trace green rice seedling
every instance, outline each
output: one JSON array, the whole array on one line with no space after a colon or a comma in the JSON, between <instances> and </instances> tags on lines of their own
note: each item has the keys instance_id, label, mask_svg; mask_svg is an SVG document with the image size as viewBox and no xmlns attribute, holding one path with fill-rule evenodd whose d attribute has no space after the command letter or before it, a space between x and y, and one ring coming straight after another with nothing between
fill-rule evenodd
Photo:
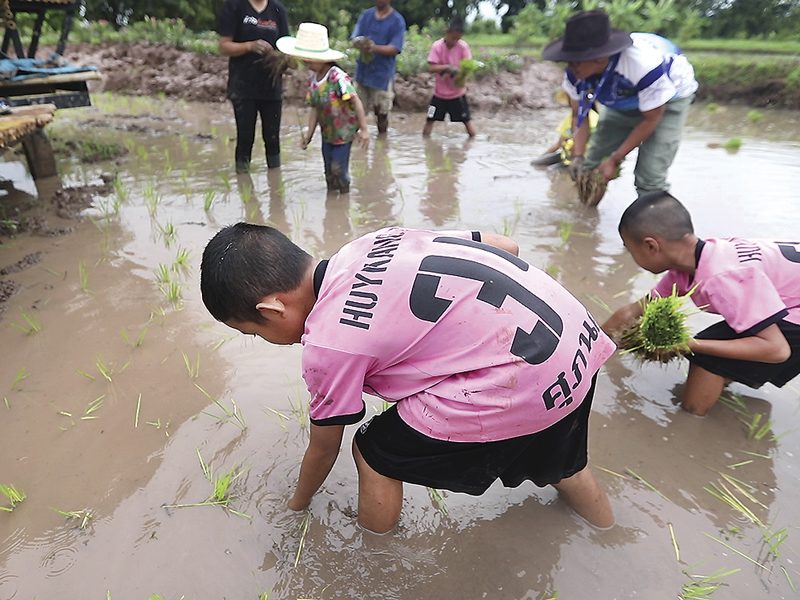
<instances>
[{"instance_id":1,"label":"green rice seedling","mask_svg":"<svg viewBox=\"0 0 800 600\"><path fill-rule=\"evenodd\" d=\"M548 590L548 591L543 592L537 599L538 600L558 600L558 592L552 592Z\"/></svg>"},{"instance_id":2,"label":"green rice seedling","mask_svg":"<svg viewBox=\"0 0 800 600\"><path fill-rule=\"evenodd\" d=\"M308 428L310 423L309 406L299 398L295 401L291 396L289 398L290 410L293 416L303 430L304 429Z\"/></svg>"},{"instance_id":3,"label":"green rice seedling","mask_svg":"<svg viewBox=\"0 0 800 600\"><path fill-rule=\"evenodd\" d=\"M172 173L173 169L170 152L168 148L164 150L164 173L168 175Z\"/></svg>"},{"instance_id":4,"label":"green rice seedling","mask_svg":"<svg viewBox=\"0 0 800 600\"><path fill-rule=\"evenodd\" d=\"M720 108L719 104L713 102L706 105L706 111L713 114L713 113L717 112Z\"/></svg>"},{"instance_id":5,"label":"green rice seedling","mask_svg":"<svg viewBox=\"0 0 800 600\"><path fill-rule=\"evenodd\" d=\"M755 110L749 110L746 116L747 120L751 123L755 124L760 122L764 119L764 115L761 111L753 109Z\"/></svg>"},{"instance_id":6,"label":"green rice seedling","mask_svg":"<svg viewBox=\"0 0 800 600\"><path fill-rule=\"evenodd\" d=\"M190 251L184 248L180 248L177 253L172 266L173 271L185 271L189 268Z\"/></svg>"},{"instance_id":7,"label":"green rice seedling","mask_svg":"<svg viewBox=\"0 0 800 600\"><path fill-rule=\"evenodd\" d=\"M561 271L560 267L552 263L547 264L543 270L552 278L556 280Z\"/></svg>"},{"instance_id":8,"label":"green rice seedling","mask_svg":"<svg viewBox=\"0 0 800 600\"><path fill-rule=\"evenodd\" d=\"M136 408L134 422L134 428L138 428L140 414L141 404L141 400L142 396L140 392L138 395Z\"/></svg>"},{"instance_id":9,"label":"green rice seedling","mask_svg":"<svg viewBox=\"0 0 800 600\"><path fill-rule=\"evenodd\" d=\"M112 183L114 190L115 195L119 203L121 204L127 201L128 195L127 191L121 179L117 173Z\"/></svg>"},{"instance_id":10,"label":"green rice seedling","mask_svg":"<svg viewBox=\"0 0 800 600\"><path fill-rule=\"evenodd\" d=\"M672 293L662 298L648 298L644 303L642 316L621 333L619 343L624 352L634 354L640 361L654 361L665 363L689 353L689 342L692 336L686 322L689 315L683 308L684 300L693 290L685 296L679 296L675 287Z\"/></svg>"},{"instance_id":11,"label":"green rice seedling","mask_svg":"<svg viewBox=\"0 0 800 600\"><path fill-rule=\"evenodd\" d=\"M205 191L203 195L204 201L204 211L207 212L210 210L215 199L216 194L215 190L210 189Z\"/></svg>"},{"instance_id":12,"label":"green rice seedling","mask_svg":"<svg viewBox=\"0 0 800 600\"><path fill-rule=\"evenodd\" d=\"M80 286L82 291L87 294L91 293L89 286L89 281L88 272L85 265L84 261L80 260L78 265Z\"/></svg>"},{"instance_id":13,"label":"green rice seedling","mask_svg":"<svg viewBox=\"0 0 800 600\"><path fill-rule=\"evenodd\" d=\"M613 312L610 306L601 298L595 294L587 294L586 297L602 309L610 314L614 313Z\"/></svg>"},{"instance_id":14,"label":"green rice seedling","mask_svg":"<svg viewBox=\"0 0 800 600\"><path fill-rule=\"evenodd\" d=\"M72 520L78 523L78 529L84 530L94 516L92 509L86 509L79 511L64 511L57 509L53 509L54 511L63 516L68 520Z\"/></svg>"},{"instance_id":15,"label":"green rice seedling","mask_svg":"<svg viewBox=\"0 0 800 600\"><path fill-rule=\"evenodd\" d=\"M149 153L147 149L144 145L141 145L136 147L136 153L138 157L141 161L146 161L149 157Z\"/></svg>"},{"instance_id":16,"label":"green rice seedling","mask_svg":"<svg viewBox=\"0 0 800 600\"><path fill-rule=\"evenodd\" d=\"M566 244L569 240L571 236L573 228L573 223L566 221L561 221L559 224L559 235L563 244Z\"/></svg>"},{"instance_id":17,"label":"green rice seedling","mask_svg":"<svg viewBox=\"0 0 800 600\"><path fill-rule=\"evenodd\" d=\"M275 415L278 419L279 424L282 429L285 430L287 429L285 424L285 420L286 421L290 420L290 417L270 407L265 407L264 411Z\"/></svg>"},{"instance_id":18,"label":"green rice seedling","mask_svg":"<svg viewBox=\"0 0 800 600\"><path fill-rule=\"evenodd\" d=\"M269 596L270 596L269 592L263 592L258 596L258 600L269 600Z\"/></svg>"},{"instance_id":19,"label":"green rice seedling","mask_svg":"<svg viewBox=\"0 0 800 600\"><path fill-rule=\"evenodd\" d=\"M673 527L671 523L668 523L668 526L671 540L675 554L677 562L680 562L680 550L678 545Z\"/></svg>"},{"instance_id":20,"label":"green rice seedling","mask_svg":"<svg viewBox=\"0 0 800 600\"><path fill-rule=\"evenodd\" d=\"M446 502L446 498L441 490L436 489L431 487L427 487L428 494L435 508L444 516L448 516L448 510Z\"/></svg>"},{"instance_id":21,"label":"green rice seedling","mask_svg":"<svg viewBox=\"0 0 800 600\"><path fill-rule=\"evenodd\" d=\"M25 500L27 496L21 489L17 488L12 484L0 484L0 494L6 497L10 504L8 507L0 506L0 510L7 512L12 512L16 506Z\"/></svg>"},{"instance_id":22,"label":"green rice seedling","mask_svg":"<svg viewBox=\"0 0 800 600\"><path fill-rule=\"evenodd\" d=\"M752 419L748 425L748 438L757 440L758 441L762 440L771 430L773 424L771 420L767 420L763 423L760 422L765 416L761 413L756 413L752 415Z\"/></svg>"},{"instance_id":23,"label":"green rice seedling","mask_svg":"<svg viewBox=\"0 0 800 600\"><path fill-rule=\"evenodd\" d=\"M200 457L202 467L204 471L204 476L212 482L213 488L212 494L202 502L192 503L186 503L170 505L162 505L166 508L181 508L205 506L221 506L230 512L239 516L250 519L250 516L234 509L230 507L230 502L236 498L231 493L231 486L245 471L238 467L234 467L228 472L215 478L211 477L212 470L202 459L198 450L198 457Z\"/></svg>"},{"instance_id":24,"label":"green rice seedling","mask_svg":"<svg viewBox=\"0 0 800 600\"><path fill-rule=\"evenodd\" d=\"M216 419L218 423L225 422L232 420L243 430L246 429L246 422L237 405L233 399L231 399L231 403L232 407L230 409L225 406L220 399L215 398L201 386L195 383L195 387L202 393L224 413L222 417L203 411L201 413Z\"/></svg>"},{"instance_id":25,"label":"green rice seedling","mask_svg":"<svg viewBox=\"0 0 800 600\"><path fill-rule=\"evenodd\" d=\"M725 584L719 580L741 571L739 568L726 571L721 570L711 575L706 576L698 575L687 575L693 580L688 583L683 585L679 599L684 600L706 600L720 587Z\"/></svg>"},{"instance_id":26,"label":"green rice seedling","mask_svg":"<svg viewBox=\"0 0 800 600\"><path fill-rule=\"evenodd\" d=\"M196 358L194 364L189 357L185 352L181 351L185 366L191 380L197 379L199 377L200 367L200 358L199 351L196 355Z\"/></svg>"},{"instance_id":27,"label":"green rice seedling","mask_svg":"<svg viewBox=\"0 0 800 600\"><path fill-rule=\"evenodd\" d=\"M734 137L729 139L723 144L723 148L730 153L738 152L741 147L743 143L742 139L738 137Z\"/></svg>"},{"instance_id":28,"label":"green rice seedling","mask_svg":"<svg viewBox=\"0 0 800 600\"><path fill-rule=\"evenodd\" d=\"M29 313L23 310L21 314L24 324L12 323L12 326L21 331L27 335L32 335L38 333L42 330L42 326L41 321Z\"/></svg>"},{"instance_id":29,"label":"green rice seedling","mask_svg":"<svg viewBox=\"0 0 800 600\"><path fill-rule=\"evenodd\" d=\"M136 338L132 339L125 328L120 331L120 335L123 340L129 347L134 348L138 348L142 345L147 334L149 329L147 325L140 330L140 331Z\"/></svg>"},{"instance_id":30,"label":"green rice seedling","mask_svg":"<svg viewBox=\"0 0 800 600\"><path fill-rule=\"evenodd\" d=\"M241 187L240 192L240 198L243 204L247 205L253 200L254 196L253 189L251 185L245 185Z\"/></svg>"},{"instance_id":31,"label":"green rice seedling","mask_svg":"<svg viewBox=\"0 0 800 600\"><path fill-rule=\"evenodd\" d=\"M236 337L236 334L232 334L227 336L221 336L210 348L215 351L219 349L223 345L227 342Z\"/></svg>"},{"instance_id":32,"label":"green rice seedling","mask_svg":"<svg viewBox=\"0 0 800 600\"><path fill-rule=\"evenodd\" d=\"M161 198L157 191L153 182L149 182L144 188L143 193L145 204L151 217L155 216L161 201Z\"/></svg>"},{"instance_id":33,"label":"green rice seedling","mask_svg":"<svg viewBox=\"0 0 800 600\"><path fill-rule=\"evenodd\" d=\"M10 410L10 404L6 395L5 397L4 395L3 400L7 410Z\"/></svg>"},{"instance_id":34,"label":"green rice seedling","mask_svg":"<svg viewBox=\"0 0 800 600\"><path fill-rule=\"evenodd\" d=\"M165 245L168 247L175 241L177 235L177 231L174 225L169 221L164 227L159 226L160 230L164 240Z\"/></svg>"},{"instance_id":35,"label":"green rice seedling","mask_svg":"<svg viewBox=\"0 0 800 600\"><path fill-rule=\"evenodd\" d=\"M633 477L652 491L656 493L660 496L667 501L671 501L666 496L651 484L642 477L629 468L624 469L629 475Z\"/></svg>"},{"instance_id":36,"label":"green rice seedling","mask_svg":"<svg viewBox=\"0 0 800 600\"><path fill-rule=\"evenodd\" d=\"M311 514L310 510L307 510L304 515L298 527L300 534L300 540L294 563L294 568L296 568L298 564L305 544L305 540L307 535L310 524Z\"/></svg>"},{"instance_id":37,"label":"green rice seedling","mask_svg":"<svg viewBox=\"0 0 800 600\"><path fill-rule=\"evenodd\" d=\"M770 571L770 569L761 563L735 548L729 544L705 532L703 532L704 535L720 544L736 554L747 560L753 564L767 571Z\"/></svg>"},{"instance_id":38,"label":"green rice seedling","mask_svg":"<svg viewBox=\"0 0 800 600\"><path fill-rule=\"evenodd\" d=\"M779 547L785 542L788 537L788 532L785 527L779 530L774 531L769 528L765 528L762 532L762 540L768 556L774 557L775 559L780 558L780 554Z\"/></svg>"},{"instance_id":39,"label":"green rice seedling","mask_svg":"<svg viewBox=\"0 0 800 600\"><path fill-rule=\"evenodd\" d=\"M171 272L169 266L165 264L160 263L155 271L156 280L158 284L163 285L168 284L171 280Z\"/></svg>"},{"instance_id":40,"label":"green rice seedling","mask_svg":"<svg viewBox=\"0 0 800 600\"><path fill-rule=\"evenodd\" d=\"M173 280L161 285L160 289L167 300L174 306L179 306L182 302L182 283Z\"/></svg>"},{"instance_id":41,"label":"green rice seedling","mask_svg":"<svg viewBox=\"0 0 800 600\"><path fill-rule=\"evenodd\" d=\"M199 448L196 448L196 452L205 478L209 481L211 481L213 477L213 472L211 468L204 460L200 452Z\"/></svg>"},{"instance_id":42,"label":"green rice seedling","mask_svg":"<svg viewBox=\"0 0 800 600\"><path fill-rule=\"evenodd\" d=\"M29 374L24 366L17 371L17 372L11 386L11 389L19 391L21 389L17 387L21 382L29 377Z\"/></svg>"},{"instance_id":43,"label":"green rice seedling","mask_svg":"<svg viewBox=\"0 0 800 600\"><path fill-rule=\"evenodd\" d=\"M722 395L721 395L719 400L721 404L725 406L740 416L743 417L749 416L749 412L746 403L738 393L727 393Z\"/></svg>"},{"instance_id":44,"label":"green rice seedling","mask_svg":"<svg viewBox=\"0 0 800 600\"><path fill-rule=\"evenodd\" d=\"M80 418L83 420L89 420L98 418L93 414L103 405L105 397L105 393L92 401L88 403L87 407L84 412L84 415Z\"/></svg>"},{"instance_id":45,"label":"green rice seedling","mask_svg":"<svg viewBox=\"0 0 800 600\"><path fill-rule=\"evenodd\" d=\"M754 512L728 487L720 480L715 483L713 482L703 488L707 492L717 499L726 504L737 512L756 525L763 528L764 524Z\"/></svg>"},{"instance_id":46,"label":"green rice seedling","mask_svg":"<svg viewBox=\"0 0 800 600\"><path fill-rule=\"evenodd\" d=\"M95 381L96 377L82 370L78 369L76 369L76 373L90 380L91 381Z\"/></svg>"},{"instance_id":47,"label":"green rice seedling","mask_svg":"<svg viewBox=\"0 0 800 600\"><path fill-rule=\"evenodd\" d=\"M226 194L231 192L232 187L229 175L224 172L217 175L224 189Z\"/></svg>"},{"instance_id":48,"label":"green rice seedling","mask_svg":"<svg viewBox=\"0 0 800 600\"><path fill-rule=\"evenodd\" d=\"M748 459L750 460L739 461L739 462L728 465L728 468L734 470L740 467L745 466L754 462L752 459Z\"/></svg>"},{"instance_id":49,"label":"green rice seedling","mask_svg":"<svg viewBox=\"0 0 800 600\"><path fill-rule=\"evenodd\" d=\"M112 377L114 372L111 366L105 363L101 355L98 355L96 358L95 365L98 371L104 379L105 378L108 382L112 382Z\"/></svg>"},{"instance_id":50,"label":"green rice seedling","mask_svg":"<svg viewBox=\"0 0 800 600\"><path fill-rule=\"evenodd\" d=\"M785 576L790 587L792 591L796 594L797 592L797 588L796 588L794 583L787 570L781 565L780 567Z\"/></svg>"}]
</instances>

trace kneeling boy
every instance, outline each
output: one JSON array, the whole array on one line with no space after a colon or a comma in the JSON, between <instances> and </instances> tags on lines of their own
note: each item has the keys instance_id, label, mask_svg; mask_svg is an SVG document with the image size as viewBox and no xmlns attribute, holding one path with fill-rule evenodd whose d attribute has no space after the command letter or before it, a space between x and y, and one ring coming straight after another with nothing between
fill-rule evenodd
<instances>
[{"instance_id":1,"label":"kneeling boy","mask_svg":"<svg viewBox=\"0 0 800 600\"><path fill-rule=\"evenodd\" d=\"M744 239L699 239L694 233L691 217L683 205L667 192L651 192L642 195L628 207L621 217L619 231L625 246L639 266L653 273L667 272L650 294L664 297L672 293L673 285L681 295L694 289L690 297L704 311L721 315L724 319L700 332L689 344L691 352L689 373L680 404L686 411L703 416L715 404L728 380L736 381L757 389L768 381L780 387L800 373L800 242L772 242ZM605 332L614 333L642 314L643 302L635 302L615 312L602 327Z\"/></svg>"},{"instance_id":2,"label":"kneeling boy","mask_svg":"<svg viewBox=\"0 0 800 600\"><path fill-rule=\"evenodd\" d=\"M374 532L390 531L399 520L405 482L480 495L498 478L512 488L529 479L539 486L553 485L578 514L600 527L614 524L608 500L587 466L587 431L597 372L615 348L582 304L553 280L517 257L517 244L504 236L471 232L440 233L399 228L387 228L350 242L329 260L318 262L272 227L240 223L219 231L205 248L201 269L202 301L215 318L240 331L277 344L303 343L302 370L310 395L311 434L290 508L305 509L328 475L338 455L345 425L358 423L366 415L362 391L375 394L393 403L392 407L361 426L354 438L353 450L359 477L359 524Z\"/></svg>"}]
</instances>

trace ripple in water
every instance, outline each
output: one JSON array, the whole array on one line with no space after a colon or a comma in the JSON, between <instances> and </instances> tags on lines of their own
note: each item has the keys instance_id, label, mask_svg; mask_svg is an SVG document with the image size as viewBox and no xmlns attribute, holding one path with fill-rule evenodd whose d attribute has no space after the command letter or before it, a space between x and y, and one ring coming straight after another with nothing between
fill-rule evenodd
<instances>
[{"instance_id":1,"label":"ripple in water","mask_svg":"<svg viewBox=\"0 0 800 600\"><path fill-rule=\"evenodd\" d=\"M41 564L42 568L46 570L46 577L56 577L61 575L67 571L75 565L77 561L77 549L71 545L63 545L65 546L56 547L46 554Z\"/></svg>"},{"instance_id":2,"label":"ripple in water","mask_svg":"<svg viewBox=\"0 0 800 600\"><path fill-rule=\"evenodd\" d=\"M11 600L15 598L17 594L18 585L17 581L18 577L12 574L0 574L0 600Z\"/></svg>"}]
</instances>

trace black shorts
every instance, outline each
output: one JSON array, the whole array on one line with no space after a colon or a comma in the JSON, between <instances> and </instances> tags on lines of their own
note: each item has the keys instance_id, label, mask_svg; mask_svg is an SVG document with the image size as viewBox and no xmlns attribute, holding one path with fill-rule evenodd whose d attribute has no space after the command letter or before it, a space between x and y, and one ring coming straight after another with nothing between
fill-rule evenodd
<instances>
[{"instance_id":1,"label":"black shorts","mask_svg":"<svg viewBox=\"0 0 800 600\"><path fill-rule=\"evenodd\" d=\"M394 479L435 488L480 495L498 478L508 487L516 487L526 480L530 480L540 487L556 483L584 469L587 464L588 421L596 383L596 374L590 389L581 405L559 422L540 432L505 440L488 442L451 442L428 437L408 426L399 416L395 405L361 426L355 436L355 441L366 462L378 473Z\"/></svg>"},{"instance_id":2,"label":"black shorts","mask_svg":"<svg viewBox=\"0 0 800 600\"><path fill-rule=\"evenodd\" d=\"M430 104L427 110L427 121L444 121L445 115L449 114L451 122L469 122L471 118L469 107L466 95L452 99L443 99L436 96L432 97Z\"/></svg>"},{"instance_id":3,"label":"black shorts","mask_svg":"<svg viewBox=\"0 0 800 600\"><path fill-rule=\"evenodd\" d=\"M741 383L753 388L758 388L769 382L780 388L800 373L800 326L781 319L776 323L788 342L791 349L791 354L788 360L782 363L774 364L717 357L705 354L693 354L688 356L690 362L724 378ZM725 340L742 338L747 336L735 332L724 320L710 326L694 336L699 339L708 339Z\"/></svg>"}]
</instances>

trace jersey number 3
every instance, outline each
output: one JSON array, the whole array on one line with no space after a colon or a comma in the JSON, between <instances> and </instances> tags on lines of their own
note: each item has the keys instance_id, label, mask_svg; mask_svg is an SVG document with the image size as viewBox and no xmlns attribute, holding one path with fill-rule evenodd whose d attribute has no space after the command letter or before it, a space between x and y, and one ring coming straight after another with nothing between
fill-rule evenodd
<instances>
[{"instance_id":1,"label":"jersey number 3","mask_svg":"<svg viewBox=\"0 0 800 600\"><path fill-rule=\"evenodd\" d=\"M535 314L540 319L530 332L518 327L511 345L510 352L531 364L541 364L555 352L563 331L563 322L560 316L544 301L522 285L504 273L482 263L461 258L431 255L423 259L413 285L409 301L412 313L419 319L434 323L440 319L453 301L436 296L442 274L482 282L476 299L499 309L508 297L512 298ZM466 246L483 250L501 257L523 271L528 271L529 265L517 257L500 249L473 241L457 238L437 237L434 242Z\"/></svg>"}]
</instances>

